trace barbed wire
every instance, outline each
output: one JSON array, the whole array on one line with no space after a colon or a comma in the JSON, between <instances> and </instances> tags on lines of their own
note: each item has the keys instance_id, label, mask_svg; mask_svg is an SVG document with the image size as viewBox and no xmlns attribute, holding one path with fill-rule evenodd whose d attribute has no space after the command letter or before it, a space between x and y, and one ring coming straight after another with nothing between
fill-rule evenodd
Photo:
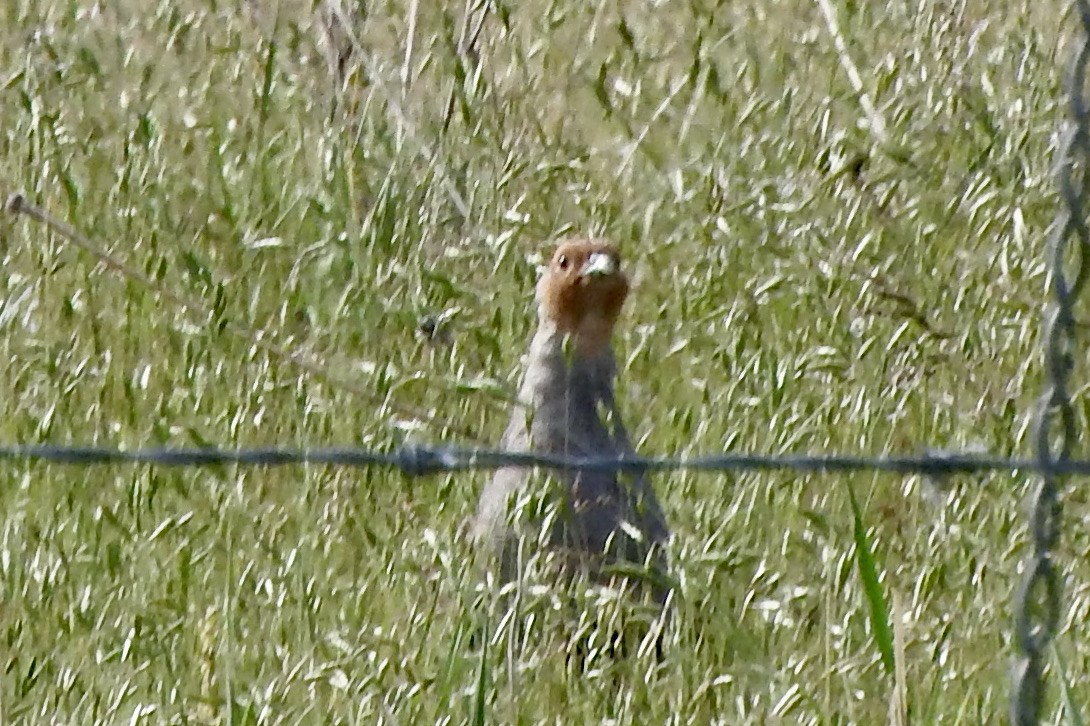
<instances>
[{"instance_id":1,"label":"barbed wire","mask_svg":"<svg viewBox=\"0 0 1090 726\"><path fill-rule=\"evenodd\" d=\"M1076 0L1075 6L1081 25L1081 41L1066 82L1072 123L1059 154L1058 177L1063 204L1057 216L1050 245L1050 285L1053 301L1046 315L1045 351L1046 385L1039 404L1036 437L1037 472L1041 478L1033 499L1030 523L1032 550L1027 562L1025 578L1015 598L1015 636L1017 651L1012 670L1011 721L1018 726L1038 724L1044 699L1044 670L1046 655L1061 619L1061 587L1052 556L1060 534L1062 509L1061 488L1078 432L1068 386L1077 345L1075 307L1090 270L1090 232L1086 224L1085 210L1088 192L1087 170L1090 165L1090 118L1085 97L1087 69L1090 58L1090 1ZM1074 267L1073 277L1066 267Z\"/></svg>"},{"instance_id":2,"label":"barbed wire","mask_svg":"<svg viewBox=\"0 0 1090 726\"><path fill-rule=\"evenodd\" d=\"M848 454L773 454L731 453L686 457L577 457L472 447L407 445L385 452L352 447L332 448L300 448L263 447L230 449L208 447L186 448L159 447L128 450L95 446L45 445L0 445L0 460L27 460L70 465L144 464L178 467L234 464L255 466L324 465L358 468L393 468L413 477L472 470L485 471L507 467L623 471L675 471L682 470L711 472L788 470L803 473L833 473L873 471L905 475L919 474L938 478L956 474L1042 471L1042 461L1032 458L1014 458L963 452L928 452L916 455L867 456ZM1047 470L1052 473L1090 476L1090 460L1066 459L1047 463Z\"/></svg>"}]
</instances>

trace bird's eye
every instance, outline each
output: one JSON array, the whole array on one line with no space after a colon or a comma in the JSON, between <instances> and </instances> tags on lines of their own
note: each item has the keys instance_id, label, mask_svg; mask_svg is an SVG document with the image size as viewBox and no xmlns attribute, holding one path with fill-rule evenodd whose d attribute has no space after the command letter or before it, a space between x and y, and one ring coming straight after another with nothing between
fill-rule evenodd
<instances>
[{"instance_id":1,"label":"bird's eye","mask_svg":"<svg viewBox=\"0 0 1090 726\"><path fill-rule=\"evenodd\" d=\"M564 255L560 255L558 258L557 263L561 270L565 270L568 268L569 262L568 258Z\"/></svg>"}]
</instances>

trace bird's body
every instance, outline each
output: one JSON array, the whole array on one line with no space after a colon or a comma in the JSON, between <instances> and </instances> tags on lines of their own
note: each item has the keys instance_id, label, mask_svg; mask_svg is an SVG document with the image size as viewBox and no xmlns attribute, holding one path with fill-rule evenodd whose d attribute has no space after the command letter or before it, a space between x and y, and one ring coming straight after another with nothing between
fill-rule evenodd
<instances>
[{"instance_id":1,"label":"bird's body","mask_svg":"<svg viewBox=\"0 0 1090 726\"><path fill-rule=\"evenodd\" d=\"M508 450L593 458L635 455L614 398L615 361L611 343L612 330L629 289L615 248L602 241L570 241L561 245L538 286L539 325L530 345L518 400L501 443ZM580 569L599 581L615 581L616 565L648 566L648 577L634 585L661 604L667 597L662 549L670 533L660 506L644 473L597 470L563 470L541 475L525 469L507 468L498 470L484 489L473 525L474 538L499 557L501 580L517 578L521 554L534 553L539 545L569 570Z\"/></svg>"}]
</instances>

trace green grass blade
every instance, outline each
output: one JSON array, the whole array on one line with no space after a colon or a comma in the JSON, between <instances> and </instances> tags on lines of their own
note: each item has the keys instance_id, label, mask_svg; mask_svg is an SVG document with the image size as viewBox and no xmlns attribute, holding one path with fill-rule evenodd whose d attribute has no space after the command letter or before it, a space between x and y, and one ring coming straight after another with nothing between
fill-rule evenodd
<instances>
[{"instance_id":1,"label":"green grass blade","mask_svg":"<svg viewBox=\"0 0 1090 726\"><path fill-rule=\"evenodd\" d=\"M1074 696L1068 674L1068 669L1063 661L1054 641L1049 645L1055 665L1055 671L1059 679L1061 696L1064 707L1065 722L1073 726L1084 726L1085 722L1082 718L1080 710Z\"/></svg>"},{"instance_id":2,"label":"green grass blade","mask_svg":"<svg viewBox=\"0 0 1090 726\"><path fill-rule=\"evenodd\" d=\"M474 698L474 709L472 723L476 726L483 726L486 722L487 689L489 680L488 657L489 633L488 622L486 618L481 627L481 641L480 664Z\"/></svg>"},{"instance_id":3,"label":"green grass blade","mask_svg":"<svg viewBox=\"0 0 1090 726\"><path fill-rule=\"evenodd\" d=\"M887 671L892 675L895 668L892 631L889 618L889 609L880 584L874 555L868 539L860 510L850 479L847 483L850 504L853 518L853 530L855 543L856 561L867 602L875 643L878 648Z\"/></svg>"}]
</instances>

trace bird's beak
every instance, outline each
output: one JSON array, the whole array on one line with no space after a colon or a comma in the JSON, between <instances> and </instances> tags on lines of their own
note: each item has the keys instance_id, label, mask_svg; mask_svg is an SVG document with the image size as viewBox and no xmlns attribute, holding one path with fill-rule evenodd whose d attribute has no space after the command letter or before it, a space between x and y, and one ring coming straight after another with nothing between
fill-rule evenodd
<instances>
[{"instance_id":1,"label":"bird's beak","mask_svg":"<svg viewBox=\"0 0 1090 726\"><path fill-rule=\"evenodd\" d=\"M617 265L613 257L606 253L601 252L591 253L579 274L581 277L600 276L607 276L615 274L618 270Z\"/></svg>"}]
</instances>

